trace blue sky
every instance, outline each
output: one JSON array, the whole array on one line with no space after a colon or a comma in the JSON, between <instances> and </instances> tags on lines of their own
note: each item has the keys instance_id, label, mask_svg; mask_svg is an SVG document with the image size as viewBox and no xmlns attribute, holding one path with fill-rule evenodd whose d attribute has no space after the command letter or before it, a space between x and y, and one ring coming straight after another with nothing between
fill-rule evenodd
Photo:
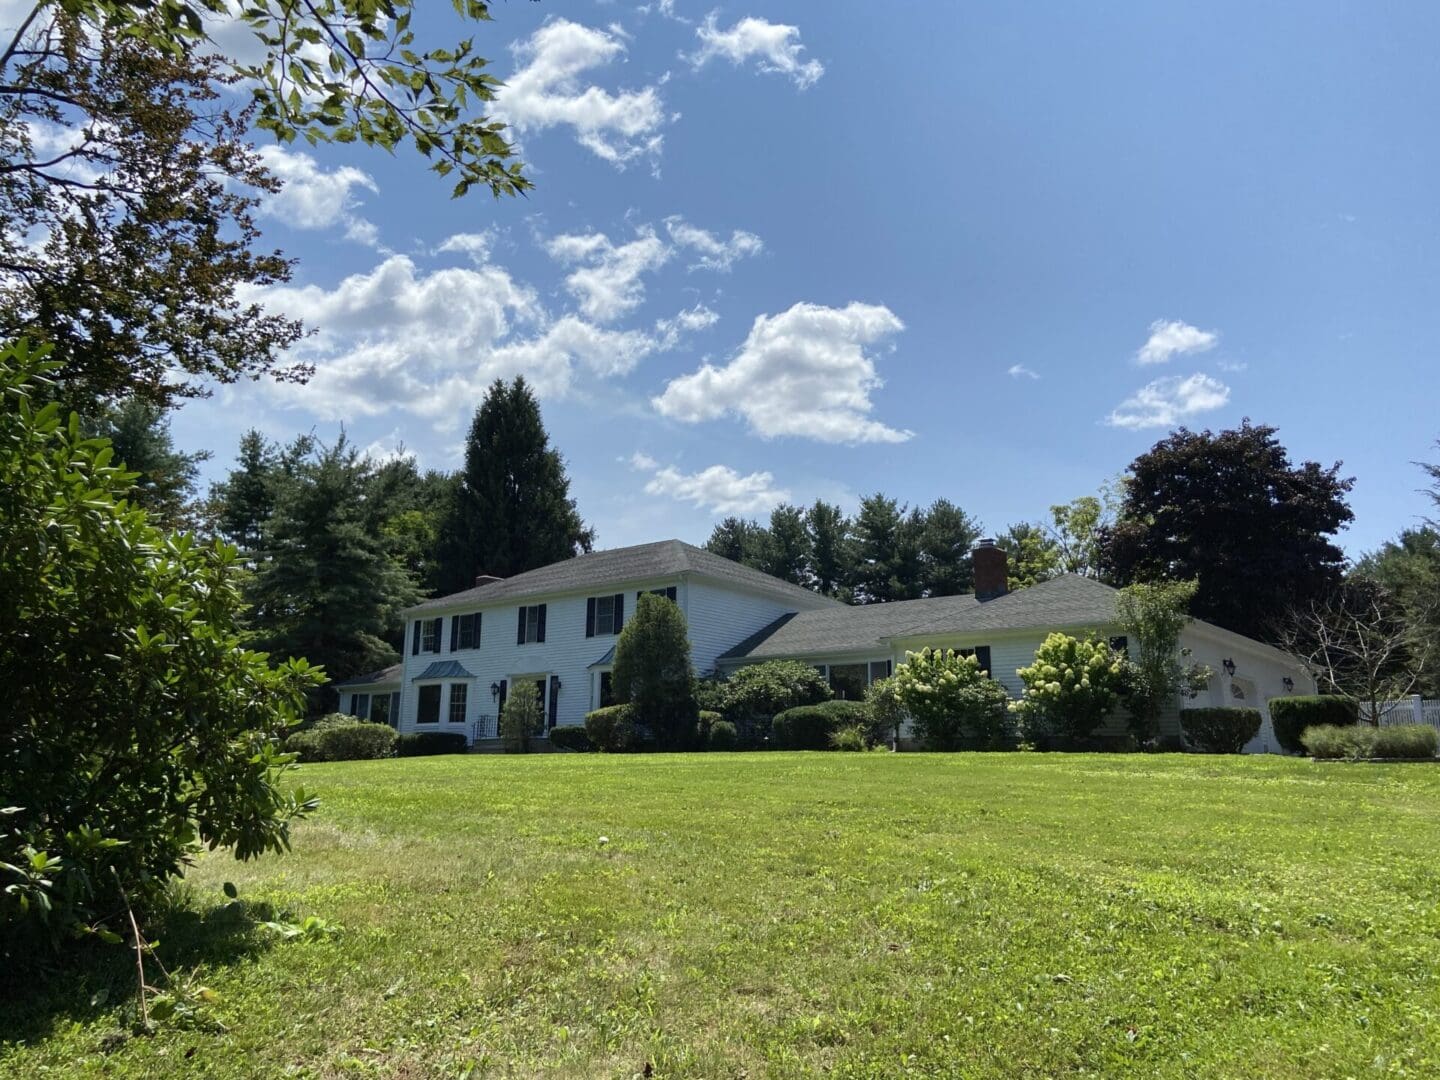
<instances>
[{"instance_id":1,"label":"blue sky","mask_svg":"<svg viewBox=\"0 0 1440 1080\"><path fill-rule=\"evenodd\" d=\"M1098 487L1176 425L1275 424L1293 457L1345 462L1357 521L1341 538L1352 555L1373 547L1427 511L1415 460L1440 458L1437 205L1440 8L1427 4L841 4L545 3L496 4L493 24L462 28L426 5L422 39L473 31L509 85L496 109L511 121L538 189L524 200L455 200L413 154L322 147L267 151L290 185L264 216L265 237L299 259L293 284L259 299L304 318L318 331L304 346L318 377L304 389L246 383L184 408L173 426L183 446L214 451L207 478L221 476L248 426L281 440L310 429L389 452L401 443L426 466L456 468L465 429L488 381L520 371L537 384L553 440L566 457L579 506L605 547L675 536L700 542L726 512L764 517L773 501L855 500L876 489L916 504L946 496L996 531Z\"/></svg>"}]
</instances>

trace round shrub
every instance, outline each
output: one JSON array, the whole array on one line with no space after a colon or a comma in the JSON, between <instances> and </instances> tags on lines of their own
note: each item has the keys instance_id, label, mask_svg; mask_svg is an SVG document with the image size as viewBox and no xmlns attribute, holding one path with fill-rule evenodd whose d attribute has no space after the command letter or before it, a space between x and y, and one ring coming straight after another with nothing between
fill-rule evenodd
<instances>
[{"instance_id":1,"label":"round shrub","mask_svg":"<svg viewBox=\"0 0 1440 1080\"><path fill-rule=\"evenodd\" d=\"M1435 728L1426 725L1409 724L1405 725L1390 725L1370 729L1374 733L1372 757L1421 760L1434 758L1440 745L1440 737Z\"/></svg>"},{"instance_id":2,"label":"round shrub","mask_svg":"<svg viewBox=\"0 0 1440 1080\"><path fill-rule=\"evenodd\" d=\"M1353 698L1335 695L1295 695L1272 699L1269 703L1272 726L1277 740L1284 749L1293 753L1305 752L1302 736L1307 727L1326 725L1340 727L1355 725L1359 720L1358 704Z\"/></svg>"},{"instance_id":3,"label":"round shrub","mask_svg":"<svg viewBox=\"0 0 1440 1080\"><path fill-rule=\"evenodd\" d=\"M418 732L401 734L396 741L396 754L401 757L424 756L447 754L462 754L468 752L468 742L465 735L457 732Z\"/></svg>"},{"instance_id":4,"label":"round shrub","mask_svg":"<svg viewBox=\"0 0 1440 1080\"><path fill-rule=\"evenodd\" d=\"M1037 743L1056 741L1071 743L1089 738L1115 708L1126 685L1126 664L1123 655L1113 652L1105 642L1090 638L1081 640L1059 632L1048 635L1036 653L1034 664L1016 671L1025 686L1023 697L1011 707L1021 720L1027 739Z\"/></svg>"},{"instance_id":5,"label":"round shrub","mask_svg":"<svg viewBox=\"0 0 1440 1080\"><path fill-rule=\"evenodd\" d=\"M323 760L332 761L380 759L394 756L397 739L397 733L386 724L357 721L352 720L351 724L337 725L316 733L319 741Z\"/></svg>"},{"instance_id":6,"label":"round shrub","mask_svg":"<svg viewBox=\"0 0 1440 1080\"><path fill-rule=\"evenodd\" d=\"M833 695L826 679L815 667L799 661L783 660L764 662L739 668L723 683L725 704L724 711L734 719L738 717L771 718L791 708L822 703L831 699Z\"/></svg>"},{"instance_id":7,"label":"round shrub","mask_svg":"<svg viewBox=\"0 0 1440 1080\"><path fill-rule=\"evenodd\" d=\"M726 720L720 719L711 723L708 738L708 748L713 751L732 751L737 748L739 740L735 725Z\"/></svg>"},{"instance_id":8,"label":"round shrub","mask_svg":"<svg viewBox=\"0 0 1440 1080\"><path fill-rule=\"evenodd\" d=\"M297 731L285 739L283 743L284 752L295 754L300 762L316 762L324 760L319 732L312 730Z\"/></svg>"},{"instance_id":9,"label":"round shrub","mask_svg":"<svg viewBox=\"0 0 1440 1080\"><path fill-rule=\"evenodd\" d=\"M1181 727L1186 738L1200 750L1209 753L1240 753L1245 745L1259 733L1263 717L1257 708L1200 707L1183 709L1179 712Z\"/></svg>"},{"instance_id":10,"label":"round shrub","mask_svg":"<svg viewBox=\"0 0 1440 1080\"><path fill-rule=\"evenodd\" d=\"M565 725L553 728L549 733L550 742L555 748L568 751L587 752L595 749L584 727L580 725Z\"/></svg>"},{"instance_id":11,"label":"round shrub","mask_svg":"<svg viewBox=\"0 0 1440 1080\"><path fill-rule=\"evenodd\" d=\"M772 738L776 748L796 750L825 750L831 748L831 735L844 726L863 726L868 722L869 714L863 702L847 700L832 700L815 705L802 706L786 710L775 716L772 727Z\"/></svg>"},{"instance_id":12,"label":"round shrub","mask_svg":"<svg viewBox=\"0 0 1440 1080\"><path fill-rule=\"evenodd\" d=\"M585 732L596 750L607 753L625 752L635 748L637 740L633 709L628 705L612 705L595 710L587 714L585 720Z\"/></svg>"},{"instance_id":13,"label":"round shrub","mask_svg":"<svg viewBox=\"0 0 1440 1080\"><path fill-rule=\"evenodd\" d=\"M990 678L980 667L976 657L960 655L951 650L934 650L927 648L909 655L892 677L895 693L903 710L911 717L914 734L930 748L940 750L1001 748L1011 742L1013 727L1008 710L1008 696L1003 686Z\"/></svg>"},{"instance_id":14,"label":"round shrub","mask_svg":"<svg viewBox=\"0 0 1440 1080\"><path fill-rule=\"evenodd\" d=\"M1308 753L1315 758L1360 760L1372 759L1428 760L1435 758L1440 738L1435 729L1425 725L1398 725L1378 727L1352 724L1348 725L1316 725L1306 728L1301 736L1302 744Z\"/></svg>"}]
</instances>

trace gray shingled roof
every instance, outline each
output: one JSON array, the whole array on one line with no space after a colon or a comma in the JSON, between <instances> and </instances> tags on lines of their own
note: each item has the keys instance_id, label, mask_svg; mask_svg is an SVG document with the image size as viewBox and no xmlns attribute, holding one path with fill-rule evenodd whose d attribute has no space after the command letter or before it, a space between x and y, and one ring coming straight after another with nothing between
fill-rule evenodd
<instances>
[{"instance_id":1,"label":"gray shingled roof","mask_svg":"<svg viewBox=\"0 0 1440 1080\"><path fill-rule=\"evenodd\" d=\"M1098 582L1071 574L984 602L971 595L954 596L800 612L784 616L723 654L719 660L752 660L814 656L879 649L891 638L1057 627L1100 626L1113 622L1115 590Z\"/></svg>"},{"instance_id":2,"label":"gray shingled roof","mask_svg":"<svg viewBox=\"0 0 1440 1080\"><path fill-rule=\"evenodd\" d=\"M387 683L397 683L401 681L403 670L403 664L397 664L389 667L337 682L331 685L338 687L357 685L369 685Z\"/></svg>"},{"instance_id":3,"label":"gray shingled roof","mask_svg":"<svg viewBox=\"0 0 1440 1080\"><path fill-rule=\"evenodd\" d=\"M478 606L511 599L575 591L690 574L764 593L811 608L818 605L844 607L811 591L773 577L676 539L647 544L593 552L449 595L425 601L409 611L426 611L472 604Z\"/></svg>"}]
</instances>

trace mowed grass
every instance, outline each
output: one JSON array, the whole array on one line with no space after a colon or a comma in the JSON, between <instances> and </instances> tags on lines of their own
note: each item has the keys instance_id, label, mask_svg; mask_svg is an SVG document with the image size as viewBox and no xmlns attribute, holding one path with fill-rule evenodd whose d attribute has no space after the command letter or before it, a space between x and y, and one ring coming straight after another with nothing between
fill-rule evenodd
<instances>
[{"instance_id":1,"label":"mowed grass","mask_svg":"<svg viewBox=\"0 0 1440 1080\"><path fill-rule=\"evenodd\" d=\"M228 944L197 952L225 1034L173 1029L103 1048L117 1025L114 1003L88 1004L99 982L124 993L124 965L77 975L22 1003L6 1003L0 1073L17 1076L560 1076L833 1077L968 1076L1318 1077L1440 1076L1440 768L1177 756L791 754L770 755L457 757L309 766L302 779L323 797L323 812L297 831L294 854L243 865L212 854L189 876L202 924ZM342 926L330 940L275 942L218 909L227 879L247 898Z\"/></svg>"}]
</instances>

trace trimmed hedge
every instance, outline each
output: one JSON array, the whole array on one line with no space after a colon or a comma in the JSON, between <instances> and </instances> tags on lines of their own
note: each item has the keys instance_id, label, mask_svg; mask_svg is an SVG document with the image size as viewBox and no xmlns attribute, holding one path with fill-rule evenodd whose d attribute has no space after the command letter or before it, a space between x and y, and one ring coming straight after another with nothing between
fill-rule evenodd
<instances>
[{"instance_id":1,"label":"trimmed hedge","mask_svg":"<svg viewBox=\"0 0 1440 1080\"><path fill-rule=\"evenodd\" d=\"M1198 707L1182 709L1180 713L1180 724L1185 737L1201 751L1209 753L1239 754L1244 746L1259 733L1263 717L1257 708Z\"/></svg>"},{"instance_id":2,"label":"trimmed hedge","mask_svg":"<svg viewBox=\"0 0 1440 1080\"><path fill-rule=\"evenodd\" d=\"M312 728L297 732L284 741L284 750L298 754L299 761L308 762L380 759L394 756L397 738L395 731L387 725L344 717L345 722L337 722L333 717L325 717Z\"/></svg>"},{"instance_id":3,"label":"trimmed hedge","mask_svg":"<svg viewBox=\"0 0 1440 1080\"><path fill-rule=\"evenodd\" d=\"M781 749L804 750L827 750L832 748L831 735L843 727L865 725L870 717L864 702L847 700L832 700L821 704L801 706L783 711L774 717L771 734L774 745Z\"/></svg>"},{"instance_id":4,"label":"trimmed hedge","mask_svg":"<svg viewBox=\"0 0 1440 1080\"><path fill-rule=\"evenodd\" d=\"M550 729L549 738L551 745L560 750L583 752L593 751L595 748L583 726L577 725L563 725Z\"/></svg>"},{"instance_id":5,"label":"trimmed hedge","mask_svg":"<svg viewBox=\"0 0 1440 1080\"><path fill-rule=\"evenodd\" d=\"M710 751L732 751L737 748L739 741L738 733L734 724L724 719L718 719L710 723L707 744Z\"/></svg>"},{"instance_id":6,"label":"trimmed hedge","mask_svg":"<svg viewBox=\"0 0 1440 1080\"><path fill-rule=\"evenodd\" d=\"M1330 695L1296 695L1271 699L1269 706L1273 729L1277 740L1284 749L1293 753L1304 753L1302 736L1306 728L1314 726L1349 726L1358 723L1358 704L1353 698Z\"/></svg>"},{"instance_id":7,"label":"trimmed hedge","mask_svg":"<svg viewBox=\"0 0 1440 1080\"><path fill-rule=\"evenodd\" d=\"M588 713L585 718L585 731L594 748L600 752L613 753L625 752L634 749L637 744L637 736L632 707L626 703L601 708Z\"/></svg>"},{"instance_id":8,"label":"trimmed hedge","mask_svg":"<svg viewBox=\"0 0 1440 1080\"><path fill-rule=\"evenodd\" d=\"M462 754L468 752L468 742L465 734L449 732L418 732L399 735L395 749L399 757L426 756L445 754Z\"/></svg>"},{"instance_id":9,"label":"trimmed hedge","mask_svg":"<svg viewBox=\"0 0 1440 1080\"><path fill-rule=\"evenodd\" d=\"M1435 758L1440 741L1435 729L1426 725L1411 725L1373 727L1366 725L1317 725L1306 729L1302 736L1304 748L1316 759L1348 759L1353 760L1380 759L1427 760Z\"/></svg>"}]
</instances>

